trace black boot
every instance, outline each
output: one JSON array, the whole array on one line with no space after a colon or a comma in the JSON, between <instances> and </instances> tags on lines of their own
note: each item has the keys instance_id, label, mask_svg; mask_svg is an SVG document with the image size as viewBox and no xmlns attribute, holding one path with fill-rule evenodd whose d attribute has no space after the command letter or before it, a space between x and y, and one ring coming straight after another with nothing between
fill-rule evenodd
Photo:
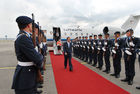
<instances>
[{"instance_id":1,"label":"black boot","mask_svg":"<svg viewBox=\"0 0 140 94\"><path fill-rule=\"evenodd\" d=\"M117 74L113 73L115 74L110 74L110 76L115 76Z\"/></svg>"},{"instance_id":2,"label":"black boot","mask_svg":"<svg viewBox=\"0 0 140 94\"><path fill-rule=\"evenodd\" d=\"M106 73L109 74L110 72L110 70L107 70Z\"/></svg>"},{"instance_id":3,"label":"black boot","mask_svg":"<svg viewBox=\"0 0 140 94\"><path fill-rule=\"evenodd\" d=\"M115 75L116 78L120 78L120 74L116 74L118 75Z\"/></svg>"},{"instance_id":4,"label":"black boot","mask_svg":"<svg viewBox=\"0 0 140 94\"><path fill-rule=\"evenodd\" d=\"M96 64L91 65L95 67L96 67Z\"/></svg>"},{"instance_id":5,"label":"black boot","mask_svg":"<svg viewBox=\"0 0 140 94\"><path fill-rule=\"evenodd\" d=\"M131 80L129 80L128 83L128 85L133 85L133 81Z\"/></svg>"},{"instance_id":6,"label":"black boot","mask_svg":"<svg viewBox=\"0 0 140 94\"><path fill-rule=\"evenodd\" d=\"M138 86L135 88L140 90L140 86Z\"/></svg>"},{"instance_id":7,"label":"black boot","mask_svg":"<svg viewBox=\"0 0 140 94\"><path fill-rule=\"evenodd\" d=\"M40 94L44 91L41 90L38 90L34 93L36 94Z\"/></svg>"},{"instance_id":8,"label":"black boot","mask_svg":"<svg viewBox=\"0 0 140 94\"><path fill-rule=\"evenodd\" d=\"M120 80L123 82L128 82L130 80L127 78Z\"/></svg>"},{"instance_id":9,"label":"black boot","mask_svg":"<svg viewBox=\"0 0 140 94\"><path fill-rule=\"evenodd\" d=\"M104 71L103 69L103 72L107 72L106 68Z\"/></svg>"},{"instance_id":10,"label":"black boot","mask_svg":"<svg viewBox=\"0 0 140 94\"><path fill-rule=\"evenodd\" d=\"M99 70L102 70L102 67L100 67Z\"/></svg>"}]
</instances>

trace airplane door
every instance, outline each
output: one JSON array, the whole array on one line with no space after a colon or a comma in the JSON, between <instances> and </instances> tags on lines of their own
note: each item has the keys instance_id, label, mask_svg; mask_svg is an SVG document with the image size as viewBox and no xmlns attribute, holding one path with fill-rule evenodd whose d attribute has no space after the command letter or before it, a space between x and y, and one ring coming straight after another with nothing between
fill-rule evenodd
<instances>
[{"instance_id":1,"label":"airplane door","mask_svg":"<svg viewBox=\"0 0 140 94\"><path fill-rule=\"evenodd\" d=\"M53 38L56 42L61 39L61 32L60 27L53 27Z\"/></svg>"}]
</instances>

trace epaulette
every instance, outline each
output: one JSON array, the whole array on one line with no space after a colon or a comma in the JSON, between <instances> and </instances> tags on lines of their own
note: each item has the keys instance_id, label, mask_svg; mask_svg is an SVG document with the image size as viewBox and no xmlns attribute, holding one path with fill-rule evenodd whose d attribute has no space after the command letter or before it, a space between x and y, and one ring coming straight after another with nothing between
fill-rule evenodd
<instances>
[{"instance_id":1,"label":"epaulette","mask_svg":"<svg viewBox=\"0 0 140 94\"><path fill-rule=\"evenodd\" d=\"M28 37L29 37L28 34L24 34Z\"/></svg>"},{"instance_id":2,"label":"epaulette","mask_svg":"<svg viewBox=\"0 0 140 94\"><path fill-rule=\"evenodd\" d=\"M16 39L23 35L27 35L25 36L29 37L28 34L23 33L19 33L21 34L18 34L15 40L18 40Z\"/></svg>"}]
</instances>

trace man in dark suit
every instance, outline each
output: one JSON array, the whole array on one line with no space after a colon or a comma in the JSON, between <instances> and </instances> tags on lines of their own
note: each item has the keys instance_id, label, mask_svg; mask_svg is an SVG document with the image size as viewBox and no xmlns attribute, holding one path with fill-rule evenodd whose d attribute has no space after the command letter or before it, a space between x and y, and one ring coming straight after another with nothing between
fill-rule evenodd
<instances>
[{"instance_id":1,"label":"man in dark suit","mask_svg":"<svg viewBox=\"0 0 140 94\"><path fill-rule=\"evenodd\" d=\"M65 42L63 46L64 54L64 67L66 70L67 66L67 61L69 58L69 66L71 72L73 69L72 62L71 64L72 52L72 46L70 38L71 37L67 37L67 42Z\"/></svg>"},{"instance_id":2,"label":"man in dark suit","mask_svg":"<svg viewBox=\"0 0 140 94\"><path fill-rule=\"evenodd\" d=\"M32 32L32 24L33 20L30 18L26 16L21 16L17 18L16 21L20 30L19 34L18 35L16 40L15 41L15 51L18 63L18 65L17 65L13 79L12 89L16 90L15 91L15 94L36 94L36 89L37 73L37 68L42 68L43 56L36 51L34 47L30 33Z\"/></svg>"}]
</instances>

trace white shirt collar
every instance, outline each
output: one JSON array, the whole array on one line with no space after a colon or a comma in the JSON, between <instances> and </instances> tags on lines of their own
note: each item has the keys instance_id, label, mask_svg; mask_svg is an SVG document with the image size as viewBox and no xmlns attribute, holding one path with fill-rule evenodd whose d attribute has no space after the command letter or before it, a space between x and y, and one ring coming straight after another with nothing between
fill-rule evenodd
<instances>
[{"instance_id":1,"label":"white shirt collar","mask_svg":"<svg viewBox=\"0 0 140 94\"><path fill-rule=\"evenodd\" d=\"M23 31L30 37L31 36L29 32Z\"/></svg>"}]
</instances>

